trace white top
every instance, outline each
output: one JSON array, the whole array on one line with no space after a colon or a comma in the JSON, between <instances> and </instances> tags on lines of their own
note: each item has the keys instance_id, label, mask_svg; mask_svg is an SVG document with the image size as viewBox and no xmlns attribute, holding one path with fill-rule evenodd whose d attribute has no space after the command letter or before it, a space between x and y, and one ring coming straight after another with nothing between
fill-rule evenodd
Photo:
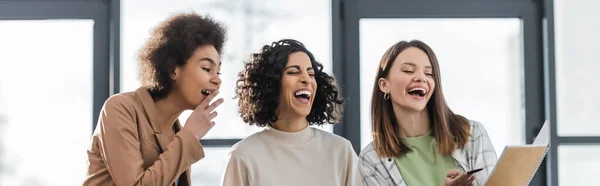
<instances>
[{"instance_id":1,"label":"white top","mask_svg":"<svg viewBox=\"0 0 600 186\"><path fill-rule=\"evenodd\" d=\"M358 186L363 184L358 168L358 158L349 141L336 135L311 127L307 127L301 131L292 133L277 130L273 128L267 127L262 131L254 134L235 144L229 154L229 160L221 184L225 186L347 186Z\"/></svg>"}]
</instances>

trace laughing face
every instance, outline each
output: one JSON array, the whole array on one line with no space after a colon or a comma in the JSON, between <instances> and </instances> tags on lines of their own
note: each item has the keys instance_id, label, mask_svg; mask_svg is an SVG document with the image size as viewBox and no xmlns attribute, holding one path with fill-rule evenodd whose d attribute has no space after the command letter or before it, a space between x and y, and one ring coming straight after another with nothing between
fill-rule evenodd
<instances>
[{"instance_id":1,"label":"laughing face","mask_svg":"<svg viewBox=\"0 0 600 186\"><path fill-rule=\"evenodd\" d=\"M414 47L410 47L401 52L394 61L387 78L379 78L379 86L382 92L387 93L393 105L398 106L407 110L418 111L423 111L426 107L429 100L435 89L435 82L433 78L433 70L428 55L423 51Z\"/></svg>"},{"instance_id":2,"label":"laughing face","mask_svg":"<svg viewBox=\"0 0 600 186\"><path fill-rule=\"evenodd\" d=\"M175 72L172 78L174 81L174 92L180 94L187 109L194 109L212 92L219 89L221 82L221 80L219 76L221 63L219 54L213 45L205 45L196 49L185 65L176 67Z\"/></svg>"},{"instance_id":3,"label":"laughing face","mask_svg":"<svg viewBox=\"0 0 600 186\"><path fill-rule=\"evenodd\" d=\"M308 116L311 110L317 88L317 84L315 78L315 70L314 70L309 56L303 52L296 52L289 55L287 64L284 68L281 80L281 87L278 112L283 115L291 114L304 117Z\"/></svg>"}]
</instances>

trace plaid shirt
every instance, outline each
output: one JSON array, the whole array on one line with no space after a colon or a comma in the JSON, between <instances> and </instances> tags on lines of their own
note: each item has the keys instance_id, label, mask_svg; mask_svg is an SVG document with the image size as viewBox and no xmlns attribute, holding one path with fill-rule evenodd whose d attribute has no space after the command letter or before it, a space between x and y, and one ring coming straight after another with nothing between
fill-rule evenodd
<instances>
[{"instance_id":1,"label":"plaid shirt","mask_svg":"<svg viewBox=\"0 0 600 186\"><path fill-rule=\"evenodd\" d=\"M453 152L452 156L455 161L456 167L463 172L480 168L485 169L475 174L476 180L472 183L476 186L483 185L490 175L497 161L497 155L485 128L478 122L470 120L471 131L471 137L466 145L464 149L457 149ZM372 142L360 152L359 169L363 178L363 184L366 186L406 186L406 185L396 165L394 158L383 157L379 157L374 149Z\"/></svg>"}]
</instances>

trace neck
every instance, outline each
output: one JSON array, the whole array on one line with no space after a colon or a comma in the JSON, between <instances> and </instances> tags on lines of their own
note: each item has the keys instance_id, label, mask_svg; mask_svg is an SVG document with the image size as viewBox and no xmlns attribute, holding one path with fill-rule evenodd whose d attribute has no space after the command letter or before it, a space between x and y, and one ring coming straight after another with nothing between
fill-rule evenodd
<instances>
[{"instance_id":1,"label":"neck","mask_svg":"<svg viewBox=\"0 0 600 186\"><path fill-rule=\"evenodd\" d=\"M184 105L182 100L172 92L165 97L159 100L154 100L156 109L158 113L160 113L161 117L160 117L162 121L159 122L166 124L164 125L169 125L168 127L172 127L171 124L172 125L185 109L180 106Z\"/></svg>"},{"instance_id":2,"label":"neck","mask_svg":"<svg viewBox=\"0 0 600 186\"><path fill-rule=\"evenodd\" d=\"M279 115L280 119L279 119L275 122L271 124L271 128L272 127L278 130L286 132L296 132L300 131L304 129L308 126L308 122L305 116L304 117L300 116L292 116L294 117L287 115Z\"/></svg>"},{"instance_id":3,"label":"neck","mask_svg":"<svg viewBox=\"0 0 600 186\"><path fill-rule=\"evenodd\" d=\"M422 111L418 111L410 110L394 105L394 112L397 123L400 129L400 133L401 137L409 138L412 137L416 137L424 135L430 131L430 122L429 115L427 109L425 109Z\"/></svg>"}]
</instances>

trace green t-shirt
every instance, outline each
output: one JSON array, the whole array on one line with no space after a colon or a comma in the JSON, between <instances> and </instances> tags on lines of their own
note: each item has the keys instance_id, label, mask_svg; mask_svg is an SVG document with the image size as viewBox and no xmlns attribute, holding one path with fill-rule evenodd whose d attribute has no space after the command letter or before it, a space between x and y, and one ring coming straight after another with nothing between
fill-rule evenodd
<instances>
[{"instance_id":1,"label":"green t-shirt","mask_svg":"<svg viewBox=\"0 0 600 186\"><path fill-rule=\"evenodd\" d=\"M401 175L407 186L441 186L444 181L447 171L453 169L457 169L453 158L449 155L438 153L435 139L429 132L422 136L404 139L407 144L411 149L411 151L404 155L395 158L395 161Z\"/></svg>"}]
</instances>

